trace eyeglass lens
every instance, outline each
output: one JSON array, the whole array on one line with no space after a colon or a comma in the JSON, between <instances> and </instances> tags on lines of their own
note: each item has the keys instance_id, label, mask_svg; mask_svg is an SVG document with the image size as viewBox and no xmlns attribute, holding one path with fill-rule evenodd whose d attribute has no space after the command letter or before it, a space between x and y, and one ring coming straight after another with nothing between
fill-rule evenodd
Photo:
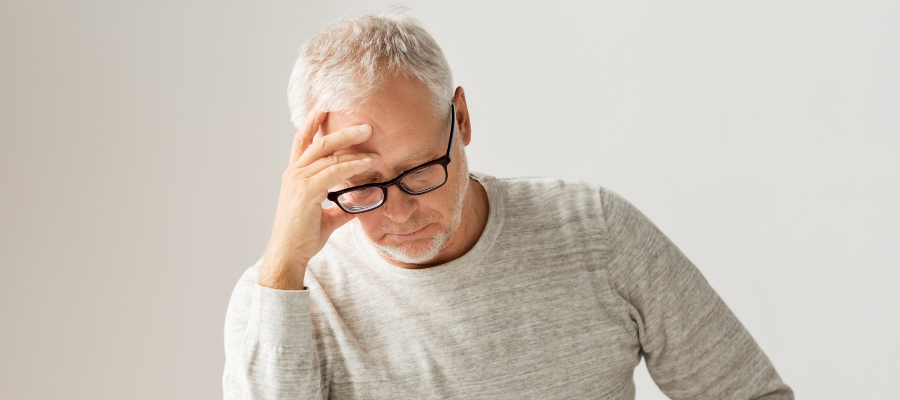
<instances>
[{"instance_id":1,"label":"eyeglass lens","mask_svg":"<svg viewBox=\"0 0 900 400\"><path fill-rule=\"evenodd\" d=\"M406 174L398 183L404 191L410 194L419 194L431 190L444 184L447 178L446 170L441 164L433 164L415 169ZM378 206L382 204L384 200L384 190L377 187L367 187L341 194L338 198L338 202L345 211L350 212L361 212Z\"/></svg>"}]
</instances>

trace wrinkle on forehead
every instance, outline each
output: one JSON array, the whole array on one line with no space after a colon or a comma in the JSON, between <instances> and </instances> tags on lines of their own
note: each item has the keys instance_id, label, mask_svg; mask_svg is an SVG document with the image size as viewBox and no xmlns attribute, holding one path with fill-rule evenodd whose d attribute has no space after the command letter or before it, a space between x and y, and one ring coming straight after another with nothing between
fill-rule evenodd
<instances>
[{"instance_id":1,"label":"wrinkle on forehead","mask_svg":"<svg viewBox=\"0 0 900 400\"><path fill-rule=\"evenodd\" d=\"M351 110L331 111L321 127L320 135L327 135L362 124L369 124L372 128L372 135L367 141L336 152L335 155L367 152L379 154L380 158L371 168L379 175L386 174L384 178L391 179L401 172L441 156L446 152L446 142L450 129L447 118L436 118L432 108L431 95L426 86L420 82L404 78L394 77Z\"/></svg>"},{"instance_id":2,"label":"wrinkle on forehead","mask_svg":"<svg viewBox=\"0 0 900 400\"><path fill-rule=\"evenodd\" d=\"M351 180L367 180L384 181L389 180L410 169L443 156L446 152L446 145L442 140L447 140L446 135L425 134L406 140L393 140L392 137L407 137L412 136L399 133L392 134L378 131L373 125L373 133L371 138L367 141L336 152L334 155L366 153L377 153L381 158L373 165L373 169L354 176ZM422 145L410 146L408 140L418 140ZM429 143L422 143L427 138Z\"/></svg>"},{"instance_id":3,"label":"wrinkle on forehead","mask_svg":"<svg viewBox=\"0 0 900 400\"><path fill-rule=\"evenodd\" d=\"M383 178L382 180L392 179L401 173L420 165L443 156L444 152L438 149L444 150L442 146L433 146L421 147L417 150L408 154L402 159L397 161L391 160L386 160L383 156L380 165L375 165L376 170L369 170L354 177L368 176L366 177L373 177L377 176ZM355 149L351 147L335 154L344 154L370 152L381 155L384 149L380 152L365 150L361 148ZM387 167L388 175L383 174L378 171L379 167ZM401 145L391 145L392 149Z\"/></svg>"}]
</instances>

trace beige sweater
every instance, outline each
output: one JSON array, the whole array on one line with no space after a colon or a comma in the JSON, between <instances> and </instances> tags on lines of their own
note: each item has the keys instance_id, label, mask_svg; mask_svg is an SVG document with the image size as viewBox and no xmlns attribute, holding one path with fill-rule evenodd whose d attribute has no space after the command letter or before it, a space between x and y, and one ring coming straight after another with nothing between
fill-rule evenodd
<instances>
[{"instance_id":1,"label":"beige sweater","mask_svg":"<svg viewBox=\"0 0 900 400\"><path fill-rule=\"evenodd\" d=\"M551 179L501 179L473 174L486 187L490 204L489 220L476 246L461 258L436 267L412 270L393 266L380 258L354 222L337 230L307 268L304 291L281 291L257 285L259 263L248 269L237 284L228 308L225 330L226 360L223 380L225 399L634 399L633 370L643 355L651 375L663 392L673 399L793 399L791 389L782 382L769 360L691 262L639 211L616 195L600 187Z\"/></svg>"}]
</instances>

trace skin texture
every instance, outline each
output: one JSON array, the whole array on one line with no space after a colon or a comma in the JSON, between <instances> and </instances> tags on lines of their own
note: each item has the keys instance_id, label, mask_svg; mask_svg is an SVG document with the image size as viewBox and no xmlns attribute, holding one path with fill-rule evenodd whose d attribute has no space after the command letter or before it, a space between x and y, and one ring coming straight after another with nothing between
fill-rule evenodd
<instances>
[{"instance_id":1,"label":"skin texture","mask_svg":"<svg viewBox=\"0 0 900 400\"><path fill-rule=\"evenodd\" d=\"M463 88L457 88L453 101L456 107L457 141L448 170L448 181L441 188L422 195L410 196L394 186L389 188L386 202L380 208L361 214L346 214L335 206L325 209L320 206L329 189L365 183L386 181L413 167L440 157L446 152L450 129L448 118L435 118L427 88L421 82L396 76L354 110L325 113L314 109L295 136L289 165L283 176L278 208L259 281L261 285L278 289L303 290L303 275L308 261L321 249L334 230L355 218L370 241L378 247L390 247L414 255L426 254L435 236L452 233L434 257L414 264L403 262L381 253L386 262L405 268L427 268L451 261L463 255L473 247L483 231L488 215L488 201L483 186L469 179L464 147L471 142L471 127Z\"/></svg>"}]
</instances>

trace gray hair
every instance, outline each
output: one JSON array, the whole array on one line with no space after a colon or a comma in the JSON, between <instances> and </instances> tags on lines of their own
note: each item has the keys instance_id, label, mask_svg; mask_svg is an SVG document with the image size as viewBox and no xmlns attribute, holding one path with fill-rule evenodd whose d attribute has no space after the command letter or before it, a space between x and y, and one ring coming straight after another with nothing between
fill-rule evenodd
<instances>
[{"instance_id":1,"label":"gray hair","mask_svg":"<svg viewBox=\"0 0 900 400\"><path fill-rule=\"evenodd\" d=\"M414 78L425 84L431 93L433 109L437 117L445 116L449 111L448 103L452 100L454 89L450 67L442 51L433 38L416 19L403 15L407 8L395 6L380 11L354 18L344 18L334 23L308 40L301 48L290 78L287 93L292 122L299 128L314 103L318 109L330 111L346 110L357 107L378 90L394 74L398 73L407 78Z\"/></svg>"}]
</instances>

